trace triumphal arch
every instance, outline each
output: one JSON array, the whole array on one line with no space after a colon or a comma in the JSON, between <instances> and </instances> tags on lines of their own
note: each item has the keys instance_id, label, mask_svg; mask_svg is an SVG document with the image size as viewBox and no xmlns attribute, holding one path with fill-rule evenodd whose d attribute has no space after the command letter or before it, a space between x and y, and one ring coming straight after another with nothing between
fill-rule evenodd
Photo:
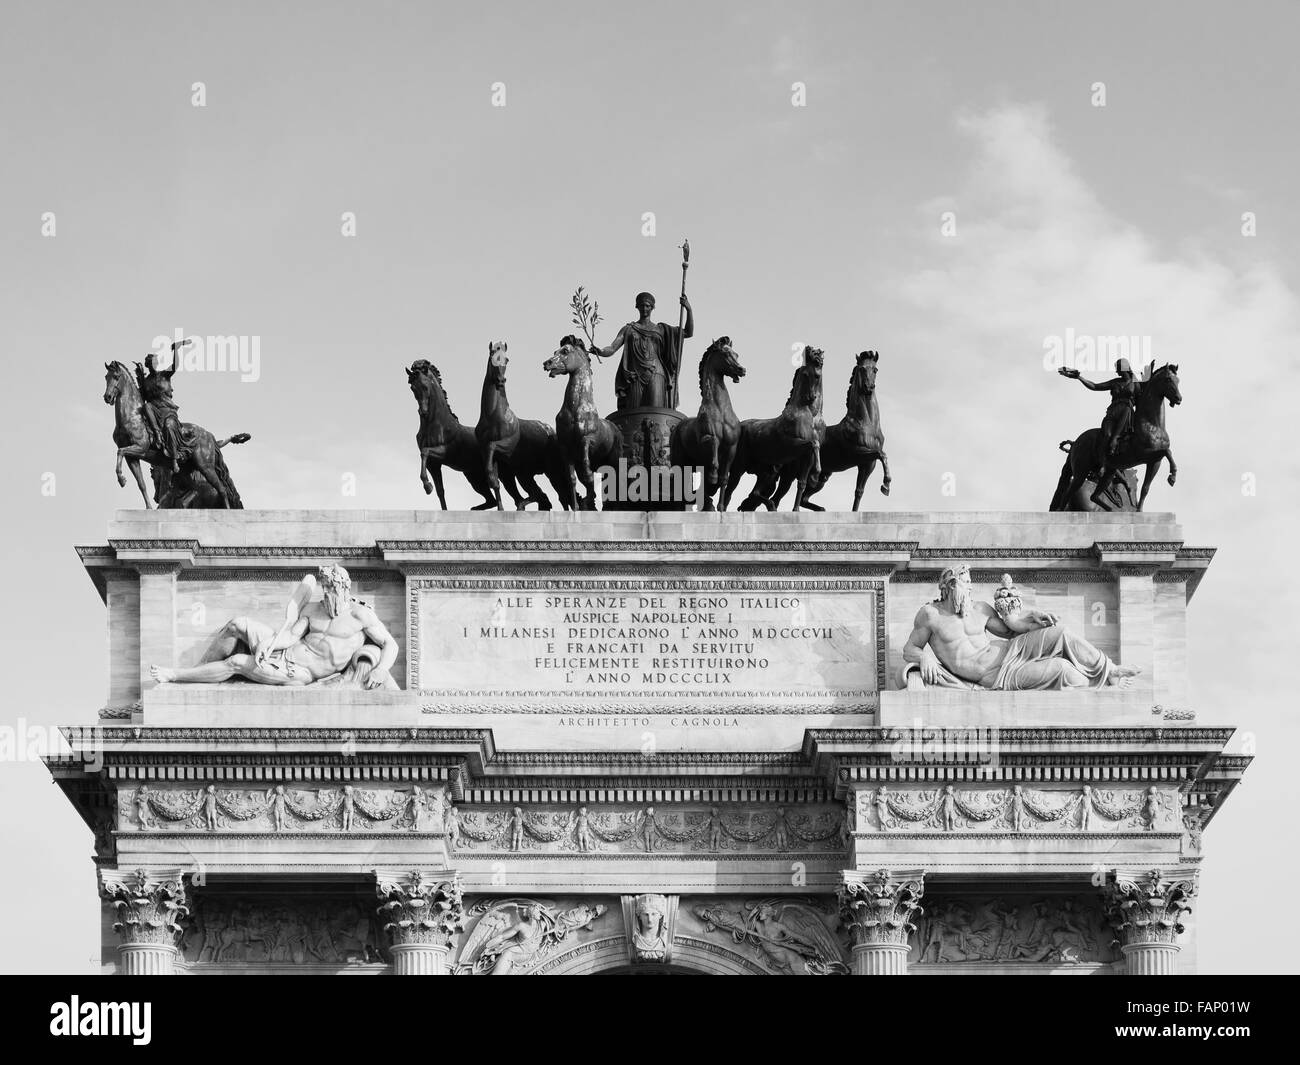
<instances>
[{"instance_id":1,"label":"triumphal arch","mask_svg":"<svg viewBox=\"0 0 1300 1065\"><path fill-rule=\"evenodd\" d=\"M1223 753L1232 732L1215 710L1189 702L1186 612L1214 551L1187 544L1174 516L1148 513L512 513L171 510L118 513L103 542L78 549L107 610L109 680L98 722L66 729L73 754L50 761L55 780L94 832L105 970L127 973L664 974L1156 974L1194 971L1197 880L1203 830L1244 772L1247 759Z\"/></svg>"}]
</instances>

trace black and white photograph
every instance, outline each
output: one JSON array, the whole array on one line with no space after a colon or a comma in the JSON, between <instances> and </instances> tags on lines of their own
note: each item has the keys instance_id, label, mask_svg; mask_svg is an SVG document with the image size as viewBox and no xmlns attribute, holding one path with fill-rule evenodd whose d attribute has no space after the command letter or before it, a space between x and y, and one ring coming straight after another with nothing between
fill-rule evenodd
<instances>
[{"instance_id":1,"label":"black and white photograph","mask_svg":"<svg viewBox=\"0 0 1300 1065\"><path fill-rule=\"evenodd\" d=\"M0 972L27 977L33 1039L195 1049L184 1019L201 1001L225 1018L249 985L102 978L265 975L307 1009L334 1000L297 976L659 975L981 976L947 993L873 985L878 1008L1005 1009L1000 976L1188 976L1183 982L1012 985L1046 1038L1066 1001L1079 1047L1244 1043L1266 1030L1260 977L1296 973L1300 942L1282 886L1295 880L1293 744L1299 741L1285 604L1296 602L1300 300L1299 6L1287 0L1050 3L740 2L122 2L15 0L0 31L0 336L4 358L4 696L0 724ZM418 1011L428 984L347 984L349 1000ZM488 1017L486 1000L460 984L465 1018Z\"/></svg>"}]
</instances>

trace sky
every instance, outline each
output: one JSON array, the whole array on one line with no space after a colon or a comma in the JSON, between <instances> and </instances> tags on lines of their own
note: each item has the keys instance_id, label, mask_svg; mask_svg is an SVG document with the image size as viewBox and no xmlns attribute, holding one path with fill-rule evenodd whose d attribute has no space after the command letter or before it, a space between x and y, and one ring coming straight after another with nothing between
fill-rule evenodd
<instances>
[{"instance_id":1,"label":"sky","mask_svg":"<svg viewBox=\"0 0 1300 1065\"><path fill-rule=\"evenodd\" d=\"M657 294L661 319L675 323L682 237L690 237L697 337L687 343L681 408L698 404L694 364L710 338L728 334L749 374L731 393L741 417L775 416L788 390L795 344L825 349L827 416L838 419L855 351L880 351L878 394L894 481L887 500L872 477L864 506L882 510L1045 510L1061 468L1057 443L1099 423L1106 400L1056 375L1044 356L1053 336L1146 337L1153 358L1178 364L1185 402L1167 416L1180 479L1171 489L1159 473L1146 509L1176 512L1188 543L1220 549L1189 610L1194 702L1200 723L1233 724L1257 762L1208 830L1197 925L1202 972L1294 970L1295 930L1243 934L1239 894L1267 855L1272 880L1298 872L1293 849L1275 847L1293 800L1288 752L1300 738L1279 664L1276 607L1300 591L1286 546L1294 537L1298 465L1291 435L1300 306L1294 53L1300 9L1289 3L898 4L894 3L526 4L9 4L0 52L0 345L11 376L3 395L6 598L3 638L12 664L0 724L89 723L105 700L104 609L71 547L103 541L114 509L141 506L135 487L117 487L102 363L139 360L161 334L257 338L258 372L194 371L175 383L183 416L222 435L252 433L227 459L247 507L428 507L418 480L417 417L403 368L421 356L440 366L456 413L472 424L490 340L509 342L511 403L522 416L553 419L564 390L540 369L569 325L568 298L582 284L599 302L607 344L643 288ZM13 875L0 884L4 912L60 915L0 932L0 970L89 971L99 938L90 835L36 762L0 763L0 834ZM821 496L847 510L853 478L841 474ZM613 410L612 365L597 368L597 399ZM447 475L451 506L472 501L460 477Z\"/></svg>"}]
</instances>

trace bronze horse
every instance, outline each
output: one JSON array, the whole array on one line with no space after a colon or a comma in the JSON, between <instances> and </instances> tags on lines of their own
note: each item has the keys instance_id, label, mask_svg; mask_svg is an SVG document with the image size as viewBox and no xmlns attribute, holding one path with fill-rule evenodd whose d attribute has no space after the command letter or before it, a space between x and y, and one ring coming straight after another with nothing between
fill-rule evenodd
<instances>
[{"instance_id":1,"label":"bronze horse","mask_svg":"<svg viewBox=\"0 0 1300 1065\"><path fill-rule=\"evenodd\" d=\"M884 475L879 489L882 495L889 496L891 479L876 395L876 384L879 356L877 351L864 351L857 356L846 398L846 414L840 422L826 429L820 450L821 476L805 493L804 507L821 512L824 508L810 501L810 497L824 488L833 473L856 468L857 476L852 510L856 512L859 508L867 480L879 460ZM795 471L788 465L781 470L780 484L771 502L774 510L795 479Z\"/></svg>"},{"instance_id":2,"label":"bronze horse","mask_svg":"<svg viewBox=\"0 0 1300 1065\"><path fill-rule=\"evenodd\" d=\"M116 474L119 485L126 486L123 460L131 469L147 508L154 508L140 465L141 459L150 464L151 472L165 465L170 476L171 462L156 445L146 425L139 388L135 377L122 362L106 362L104 402L115 407L114 442L117 446ZM242 503L220 451L226 443L242 443L251 438L243 432L220 442L206 429L191 423L182 423L180 432L190 455L182 464L178 476L196 488L203 482L203 492L187 492L178 499L175 493L169 493L155 476L156 496L159 505L170 506L178 502L185 508L202 496L202 507L242 509Z\"/></svg>"},{"instance_id":3,"label":"bronze horse","mask_svg":"<svg viewBox=\"0 0 1300 1065\"><path fill-rule=\"evenodd\" d=\"M761 504L770 510L775 508L771 500L783 467L792 465L797 486L793 510L801 510L809 483L816 484L821 477L820 447L825 431L823 416L823 350L805 345L802 361L793 377L791 391L782 414L772 419L743 420L737 458L733 463L722 505L724 510L741 477L749 472L756 476L755 485L738 509L751 511Z\"/></svg>"},{"instance_id":4,"label":"bronze horse","mask_svg":"<svg viewBox=\"0 0 1300 1065\"><path fill-rule=\"evenodd\" d=\"M561 346L544 362L543 368L551 377L567 375L568 379L563 404L556 417L556 433L576 509L595 510L594 470L604 466L616 466L622 452L622 433L615 424L599 415L594 398L591 358L585 343L574 335L568 335L561 339ZM586 497L580 498L578 492L579 480L586 489Z\"/></svg>"},{"instance_id":5,"label":"bronze horse","mask_svg":"<svg viewBox=\"0 0 1300 1065\"><path fill-rule=\"evenodd\" d=\"M481 510L497 507L497 498L490 485L474 430L462 424L451 409L442 382L440 372L427 359L417 360L405 371L420 414L417 443L420 454L420 478L426 494L436 491L442 509L447 510L442 474L443 465L464 473L472 488L483 497L483 501L470 509ZM507 489L517 501L518 496L512 480L506 479Z\"/></svg>"},{"instance_id":6,"label":"bronze horse","mask_svg":"<svg viewBox=\"0 0 1300 1065\"><path fill-rule=\"evenodd\" d=\"M475 435L482 454L489 484L497 500L498 509L503 509L500 490L499 461L506 478L514 477L528 494L522 501L516 497L516 509L524 510L529 502L537 502L539 510L552 510L553 504L535 480L540 475L546 475L565 510L572 509L572 494L554 430L546 422L518 418L511 408L506 394L507 346L503 340L490 343L481 401L480 417L475 429Z\"/></svg>"},{"instance_id":7,"label":"bronze horse","mask_svg":"<svg viewBox=\"0 0 1300 1065\"><path fill-rule=\"evenodd\" d=\"M740 441L740 421L734 411L726 385L726 378L738 383L746 372L731 344L730 338L725 336L715 340L703 354L699 368L701 403L697 416L680 422L674 427L670 440L670 462L673 467L702 466L705 472L699 496L704 511L714 511L713 492L719 492L720 509L726 510L722 497Z\"/></svg>"},{"instance_id":8,"label":"bronze horse","mask_svg":"<svg viewBox=\"0 0 1300 1065\"><path fill-rule=\"evenodd\" d=\"M212 487L191 465L186 464L174 475L166 461L149 466L154 488L154 497L160 509L212 509L221 507L220 496ZM242 444L252 438L249 433L239 433L215 442L219 451L231 443ZM232 485L228 489L231 493L232 509L242 509L242 503Z\"/></svg>"},{"instance_id":9,"label":"bronze horse","mask_svg":"<svg viewBox=\"0 0 1300 1065\"><path fill-rule=\"evenodd\" d=\"M1135 509L1141 511L1155 475L1163 458L1168 460L1170 471L1167 481L1171 487L1176 483L1177 467L1170 448L1170 440L1165 428L1165 400L1172 408L1182 401L1176 364L1166 364L1153 372L1141 386L1130 431L1122 438L1113 459L1102 469L1100 428L1088 429L1073 441L1062 441L1060 447L1069 451L1049 510L1062 511L1076 508L1079 490L1087 480L1096 480L1096 487L1089 501L1101 508L1117 499L1112 489L1117 478L1132 467L1146 465L1146 471Z\"/></svg>"}]
</instances>

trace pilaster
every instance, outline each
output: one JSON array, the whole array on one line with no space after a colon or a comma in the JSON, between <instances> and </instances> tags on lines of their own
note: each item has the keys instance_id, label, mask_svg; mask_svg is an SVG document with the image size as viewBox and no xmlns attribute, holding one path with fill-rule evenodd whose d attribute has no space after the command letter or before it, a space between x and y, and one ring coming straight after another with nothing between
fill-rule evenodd
<instances>
[{"instance_id":1,"label":"pilaster","mask_svg":"<svg viewBox=\"0 0 1300 1065\"><path fill-rule=\"evenodd\" d=\"M100 894L114 905L119 917L112 927L121 937L119 953L123 972L127 975L172 975L178 954L177 943L182 931L181 923L189 914L181 870L149 871L141 870L130 871L102 870L100 876Z\"/></svg>"},{"instance_id":2,"label":"pilaster","mask_svg":"<svg viewBox=\"0 0 1300 1065\"><path fill-rule=\"evenodd\" d=\"M882 869L872 873L844 871L838 893L842 917L851 934L854 975L906 975L910 934L916 930L911 918L917 913L924 890L924 872L918 869L899 872Z\"/></svg>"},{"instance_id":3,"label":"pilaster","mask_svg":"<svg viewBox=\"0 0 1300 1065\"><path fill-rule=\"evenodd\" d=\"M1117 933L1126 962L1126 972L1130 975L1173 975L1179 948L1177 938L1184 930L1182 918L1191 911L1191 900L1196 894L1195 873L1166 875L1159 869L1146 871L1116 870L1102 891L1105 914Z\"/></svg>"},{"instance_id":4,"label":"pilaster","mask_svg":"<svg viewBox=\"0 0 1300 1065\"><path fill-rule=\"evenodd\" d=\"M390 951L395 975L447 975L447 955L452 939L465 927L461 884L458 874L452 872L443 879L428 878L420 871L401 872L376 870L376 889L381 902L378 911L390 940Z\"/></svg>"}]
</instances>

